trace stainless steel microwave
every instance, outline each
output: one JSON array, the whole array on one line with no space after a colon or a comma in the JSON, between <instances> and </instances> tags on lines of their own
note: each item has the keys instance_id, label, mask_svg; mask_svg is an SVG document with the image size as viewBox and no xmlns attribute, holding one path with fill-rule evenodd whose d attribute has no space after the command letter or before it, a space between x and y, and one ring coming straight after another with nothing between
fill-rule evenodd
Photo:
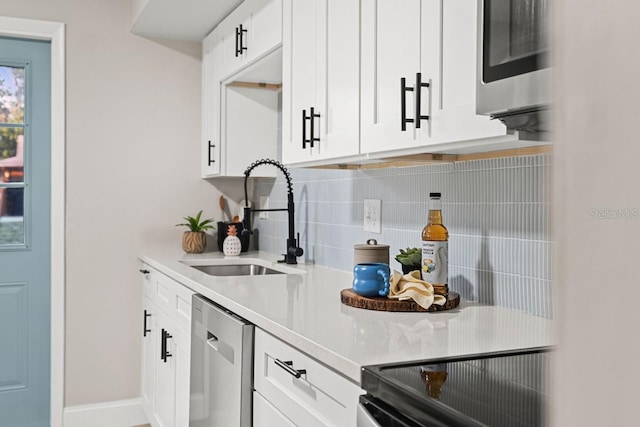
<instances>
[{"instance_id":1,"label":"stainless steel microwave","mask_svg":"<svg viewBox=\"0 0 640 427\"><path fill-rule=\"evenodd\" d=\"M549 122L549 110L551 103L551 78L550 59L551 37L550 0L478 0L478 50L477 113L491 116L502 121L511 130L516 130L527 134L527 138L536 139L548 139L550 129Z\"/></svg>"}]
</instances>

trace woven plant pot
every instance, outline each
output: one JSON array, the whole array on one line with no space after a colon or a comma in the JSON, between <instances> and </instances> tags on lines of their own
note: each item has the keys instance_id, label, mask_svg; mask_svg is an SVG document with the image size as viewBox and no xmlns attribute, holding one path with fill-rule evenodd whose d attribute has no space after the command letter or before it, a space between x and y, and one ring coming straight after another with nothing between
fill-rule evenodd
<instances>
[{"instance_id":1,"label":"woven plant pot","mask_svg":"<svg viewBox=\"0 0 640 427\"><path fill-rule=\"evenodd\" d=\"M192 232L188 231L183 234L182 245L183 250L187 253L202 253L206 247L206 236L203 231L197 232Z\"/></svg>"}]
</instances>

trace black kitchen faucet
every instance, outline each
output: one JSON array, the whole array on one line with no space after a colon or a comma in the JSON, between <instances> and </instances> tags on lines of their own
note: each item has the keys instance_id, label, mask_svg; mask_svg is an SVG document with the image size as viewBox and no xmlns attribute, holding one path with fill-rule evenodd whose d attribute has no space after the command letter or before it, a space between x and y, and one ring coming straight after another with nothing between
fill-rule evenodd
<instances>
[{"instance_id":1,"label":"black kitchen faucet","mask_svg":"<svg viewBox=\"0 0 640 427\"><path fill-rule=\"evenodd\" d=\"M245 200L248 205L247 182L252 170L261 165L271 165L279 169L284 175L287 183L288 201L287 208L273 209L253 209L246 205L244 208L243 229L242 234L252 234L251 222L250 217L251 212L288 211L288 228L287 249L283 259L278 262L289 264L297 264L297 257L303 256L303 249L299 247L299 235L296 237L294 222L294 201L291 176L288 171L282 164L275 160L269 159L261 159L251 164L244 172L244 188Z\"/></svg>"}]
</instances>

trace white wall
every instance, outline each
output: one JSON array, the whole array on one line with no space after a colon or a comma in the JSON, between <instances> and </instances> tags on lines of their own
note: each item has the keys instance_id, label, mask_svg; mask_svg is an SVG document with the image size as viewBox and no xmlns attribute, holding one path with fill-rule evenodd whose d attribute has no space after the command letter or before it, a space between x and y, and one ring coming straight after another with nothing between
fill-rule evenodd
<instances>
[{"instance_id":1,"label":"white wall","mask_svg":"<svg viewBox=\"0 0 640 427\"><path fill-rule=\"evenodd\" d=\"M638 338L640 289L637 257L640 253L640 195L638 180L639 139L640 59L638 52L640 4L634 0L604 1L560 0L555 3L555 127L557 131L555 149L555 234L557 242L558 295L558 352L554 375L553 426L637 426L640 418L640 406L637 401L639 380L640 342ZM633 218L628 220L621 215L627 210Z\"/></svg>"},{"instance_id":2,"label":"white wall","mask_svg":"<svg viewBox=\"0 0 640 427\"><path fill-rule=\"evenodd\" d=\"M139 353L141 318L140 276L136 259L138 245L149 238L163 236L179 245L181 230L173 226L185 215L205 209L205 214L215 215L214 207L219 194L215 188L199 178L200 102L200 44L158 43L129 34L129 0L0 0L0 15L66 22L67 146L66 350L65 406L133 398L139 396Z\"/></svg>"}]
</instances>

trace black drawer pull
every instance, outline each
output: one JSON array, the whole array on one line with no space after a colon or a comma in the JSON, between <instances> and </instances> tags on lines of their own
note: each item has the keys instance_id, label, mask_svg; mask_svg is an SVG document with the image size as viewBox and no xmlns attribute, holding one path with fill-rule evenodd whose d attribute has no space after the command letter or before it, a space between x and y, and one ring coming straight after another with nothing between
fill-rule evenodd
<instances>
[{"instance_id":1,"label":"black drawer pull","mask_svg":"<svg viewBox=\"0 0 640 427\"><path fill-rule=\"evenodd\" d=\"M145 275L150 273L150 271L145 269L141 269L139 270L142 274L146 274Z\"/></svg>"},{"instance_id":2,"label":"black drawer pull","mask_svg":"<svg viewBox=\"0 0 640 427\"><path fill-rule=\"evenodd\" d=\"M282 361L276 358L274 361L276 365L280 367L286 371L288 373L296 378L300 378L302 374L306 375L306 371L305 369L301 369L297 370L292 368L293 362L291 361Z\"/></svg>"}]
</instances>

